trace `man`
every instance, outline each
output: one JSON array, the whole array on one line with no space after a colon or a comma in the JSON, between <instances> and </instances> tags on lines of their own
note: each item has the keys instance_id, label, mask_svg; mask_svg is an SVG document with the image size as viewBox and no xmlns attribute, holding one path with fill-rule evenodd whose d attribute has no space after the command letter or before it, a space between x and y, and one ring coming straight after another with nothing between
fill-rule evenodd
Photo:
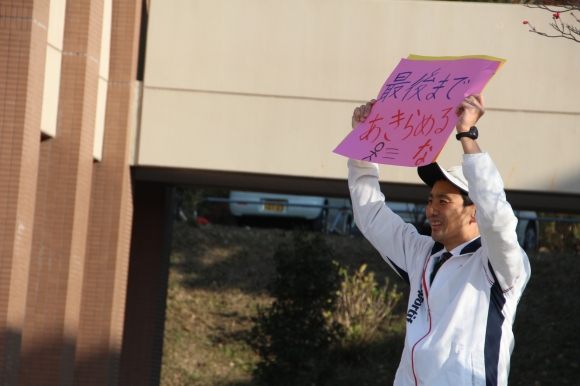
<instances>
[{"instance_id":1,"label":"man","mask_svg":"<svg viewBox=\"0 0 580 386\"><path fill-rule=\"evenodd\" d=\"M514 344L512 329L516 308L530 275L529 259L518 244L516 232L517 219L505 197L502 180L489 155L481 150L477 143L477 130L472 128L484 112L483 96L472 94L460 103L455 112L458 117L456 129L464 151L462 167L455 167L446 171L434 164L418 168L419 175L432 189L429 195L426 215L430 222L432 237L421 236L412 225L405 223L386 206L378 182L378 165L356 160L349 160L349 184L356 223L365 236L381 254L387 263L410 285L405 346L394 384L403 385L453 386L458 385L507 385L510 357ZM353 128L368 117L374 100L355 109L352 120Z\"/></svg>"}]
</instances>

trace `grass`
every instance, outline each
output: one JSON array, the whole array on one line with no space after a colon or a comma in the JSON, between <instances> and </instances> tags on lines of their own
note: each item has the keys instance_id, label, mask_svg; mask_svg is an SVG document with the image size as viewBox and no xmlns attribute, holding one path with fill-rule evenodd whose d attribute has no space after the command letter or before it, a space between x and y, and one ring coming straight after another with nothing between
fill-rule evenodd
<instances>
[{"instance_id":1,"label":"grass","mask_svg":"<svg viewBox=\"0 0 580 386\"><path fill-rule=\"evenodd\" d=\"M266 288L274 272L273 253L278 244L291 239L291 232L277 229L241 228L211 225L195 229L176 222L171 260L161 385L167 386L188 385L211 386L253 386L251 373L259 358L246 345L247 332L252 328L251 317L256 315L256 305L268 305L272 300ZM531 255L532 277L520 303L514 327L516 341L510 376L510 385L530 385L539 386L580 384L580 338L577 328L580 317L580 287L577 283L580 273L580 255L543 252ZM368 265L367 271L374 271L378 282L383 284L385 275L404 292L403 299L394 310L396 317L390 327L381 329L377 340L364 349L363 355L346 353L337 365L338 371L336 385L387 385L392 384L402 351L405 325L404 316L409 287L391 271L366 239L328 235L327 240L333 250L334 260L354 270L364 263Z\"/></svg>"}]
</instances>

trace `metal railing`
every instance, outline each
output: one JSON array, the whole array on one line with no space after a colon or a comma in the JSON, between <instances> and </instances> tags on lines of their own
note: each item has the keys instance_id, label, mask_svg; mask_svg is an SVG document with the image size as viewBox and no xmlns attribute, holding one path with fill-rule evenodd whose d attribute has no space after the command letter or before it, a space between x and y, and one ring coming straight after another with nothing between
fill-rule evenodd
<instances>
[{"instance_id":1,"label":"metal railing","mask_svg":"<svg viewBox=\"0 0 580 386\"><path fill-rule=\"evenodd\" d=\"M570 218L566 218L546 217L535 217L517 216L518 219L525 220L543 221L550 222L561 222L576 223L580 223L580 219Z\"/></svg>"},{"instance_id":2,"label":"metal railing","mask_svg":"<svg viewBox=\"0 0 580 386\"><path fill-rule=\"evenodd\" d=\"M351 207L325 204L321 205L317 204L295 203L272 201L277 205L285 206L325 208L330 209L340 209L329 231L332 232L340 220L340 217L343 213L352 209ZM580 223L580 218L569 218L545 217L515 216L520 220L536 221L555 222ZM234 200L227 198L208 197L204 200L208 202L231 203L242 203L247 204L262 205L269 202L268 200L257 201L253 200ZM397 210L396 213L416 214L416 210Z\"/></svg>"},{"instance_id":3,"label":"metal railing","mask_svg":"<svg viewBox=\"0 0 580 386\"><path fill-rule=\"evenodd\" d=\"M209 197L204 200L208 202L233 203L254 204L261 205L271 203L278 205L285 206L306 207L310 207L334 209L339 209L350 208L346 206L330 205L325 205L302 203L294 203L284 202L273 200L264 200L260 201L248 200L234 200L226 198L221 198Z\"/></svg>"}]
</instances>

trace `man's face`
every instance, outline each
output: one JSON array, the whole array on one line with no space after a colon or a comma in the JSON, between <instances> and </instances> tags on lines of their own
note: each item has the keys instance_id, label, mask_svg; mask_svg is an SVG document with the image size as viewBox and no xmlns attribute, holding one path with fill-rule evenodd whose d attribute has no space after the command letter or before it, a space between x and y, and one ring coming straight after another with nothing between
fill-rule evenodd
<instances>
[{"instance_id":1,"label":"man's face","mask_svg":"<svg viewBox=\"0 0 580 386\"><path fill-rule=\"evenodd\" d=\"M430 222L433 240L437 241L445 245L448 251L465 242L470 241L474 233L469 224L474 223L475 209L475 205L463 207L463 199L458 188L446 180L439 180L434 185L429 196L428 204L426 210L426 215Z\"/></svg>"}]
</instances>

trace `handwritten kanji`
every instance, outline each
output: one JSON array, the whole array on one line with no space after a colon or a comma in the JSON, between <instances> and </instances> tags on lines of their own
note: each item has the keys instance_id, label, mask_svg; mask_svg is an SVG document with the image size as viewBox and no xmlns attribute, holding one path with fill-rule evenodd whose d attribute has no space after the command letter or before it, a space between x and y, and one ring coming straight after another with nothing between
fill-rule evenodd
<instances>
[{"instance_id":1,"label":"handwritten kanji","mask_svg":"<svg viewBox=\"0 0 580 386\"><path fill-rule=\"evenodd\" d=\"M403 59L387 79L378 94L369 116L335 149L336 153L356 159L393 165L417 166L432 162L441 151L457 120L454 109L467 95L480 93L483 87L502 64L502 60L495 58L426 58L414 56L408 59Z\"/></svg>"},{"instance_id":2,"label":"handwritten kanji","mask_svg":"<svg viewBox=\"0 0 580 386\"><path fill-rule=\"evenodd\" d=\"M406 80L411 76L412 72L402 72L398 73L394 80L392 84L387 84L385 89L378 99L379 101L384 102L386 98L391 97L397 98L397 92L401 90L405 85L411 82Z\"/></svg>"},{"instance_id":3,"label":"handwritten kanji","mask_svg":"<svg viewBox=\"0 0 580 386\"><path fill-rule=\"evenodd\" d=\"M435 79L439 72L441 68L437 68L437 69L431 72L431 75L425 74L418 80L411 85L407 90L407 93L403 96L402 100L411 100L414 96L419 101L421 101L421 97L420 92L429 86L426 84L419 84L422 83L434 83ZM414 89L415 92L408 97L409 92Z\"/></svg>"}]
</instances>

